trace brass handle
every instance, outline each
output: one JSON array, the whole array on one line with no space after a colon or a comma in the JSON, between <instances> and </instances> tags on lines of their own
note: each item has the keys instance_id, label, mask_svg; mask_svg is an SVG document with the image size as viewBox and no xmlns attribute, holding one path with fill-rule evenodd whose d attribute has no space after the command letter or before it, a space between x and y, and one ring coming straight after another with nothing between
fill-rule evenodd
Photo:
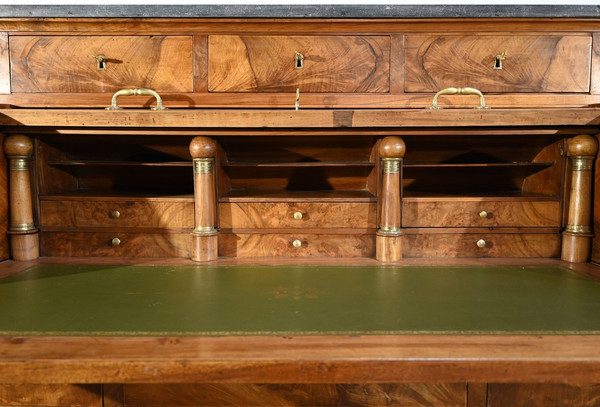
<instances>
[{"instance_id":1,"label":"brass handle","mask_svg":"<svg viewBox=\"0 0 600 407\"><path fill-rule=\"evenodd\" d=\"M162 103L162 98L158 94L158 93L150 89L123 89L118 91L113 95L112 100L111 106L107 107L106 110L121 110L117 103L117 98L120 96L130 96L139 95L154 96L156 99L156 107L150 108L153 110L168 110Z\"/></svg>"},{"instance_id":2,"label":"brass handle","mask_svg":"<svg viewBox=\"0 0 600 407\"><path fill-rule=\"evenodd\" d=\"M489 107L485 105L484 95L479 90L472 88L467 87L465 88L454 88L449 88L443 89L436 93L431 104L427 109L443 109L438 106L437 100L440 95L453 95L458 94L471 95L475 95L479 96L479 106L475 107L475 109L489 109Z\"/></svg>"},{"instance_id":3,"label":"brass handle","mask_svg":"<svg viewBox=\"0 0 600 407\"><path fill-rule=\"evenodd\" d=\"M483 239L479 239L476 244L480 248L484 248L486 245L486 241Z\"/></svg>"},{"instance_id":4,"label":"brass handle","mask_svg":"<svg viewBox=\"0 0 600 407\"><path fill-rule=\"evenodd\" d=\"M113 219L118 219L120 216L121 215L119 211L115 210L113 211L111 211L110 216Z\"/></svg>"},{"instance_id":5,"label":"brass handle","mask_svg":"<svg viewBox=\"0 0 600 407\"><path fill-rule=\"evenodd\" d=\"M486 218L488 217L488 213L485 211L481 211L479 214L480 217L482 218Z\"/></svg>"},{"instance_id":6,"label":"brass handle","mask_svg":"<svg viewBox=\"0 0 600 407\"><path fill-rule=\"evenodd\" d=\"M294 219L297 220L301 220L303 218L303 214L300 212L295 212L293 215Z\"/></svg>"},{"instance_id":7,"label":"brass handle","mask_svg":"<svg viewBox=\"0 0 600 407\"><path fill-rule=\"evenodd\" d=\"M111 242L112 246L114 246L115 247L120 245L121 243L120 239L116 237L114 238L113 238Z\"/></svg>"},{"instance_id":8,"label":"brass handle","mask_svg":"<svg viewBox=\"0 0 600 407\"><path fill-rule=\"evenodd\" d=\"M302 244L302 242L301 241L296 239L296 240L293 241L292 244L295 248L300 248Z\"/></svg>"}]
</instances>

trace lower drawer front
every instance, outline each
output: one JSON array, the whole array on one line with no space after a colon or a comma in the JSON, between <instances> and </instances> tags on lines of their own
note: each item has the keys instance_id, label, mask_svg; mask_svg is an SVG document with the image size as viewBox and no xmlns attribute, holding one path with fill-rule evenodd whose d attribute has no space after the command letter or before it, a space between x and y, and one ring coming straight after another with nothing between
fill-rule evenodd
<instances>
[{"instance_id":1,"label":"lower drawer front","mask_svg":"<svg viewBox=\"0 0 600 407\"><path fill-rule=\"evenodd\" d=\"M460 201L453 200L449 201L439 200L434 201L424 200L404 200L402 211L402 222L404 227L560 227L560 203L556 201Z\"/></svg>"},{"instance_id":2,"label":"lower drawer front","mask_svg":"<svg viewBox=\"0 0 600 407\"><path fill-rule=\"evenodd\" d=\"M556 257L560 256L561 239L559 234L547 233L446 233L412 234L405 230L403 237L403 253L405 257L509 257L519 258L536 257L545 258Z\"/></svg>"},{"instance_id":3,"label":"lower drawer front","mask_svg":"<svg viewBox=\"0 0 600 407\"><path fill-rule=\"evenodd\" d=\"M369 234L267 234L251 233L245 234L221 233L218 238L219 256L228 257L329 257L333 258L356 257L375 257L375 234Z\"/></svg>"},{"instance_id":4,"label":"lower drawer front","mask_svg":"<svg viewBox=\"0 0 600 407\"><path fill-rule=\"evenodd\" d=\"M97 257L191 257L191 233L92 233L80 232L76 233L60 232L41 232L40 237L40 252L41 256Z\"/></svg>"},{"instance_id":5,"label":"lower drawer front","mask_svg":"<svg viewBox=\"0 0 600 407\"><path fill-rule=\"evenodd\" d=\"M219 205L220 221L220 227L225 229L232 228L376 228L376 203L309 203L305 202L283 203L243 203L223 203Z\"/></svg>"},{"instance_id":6,"label":"lower drawer front","mask_svg":"<svg viewBox=\"0 0 600 407\"><path fill-rule=\"evenodd\" d=\"M50 200L46 201L42 200L40 205L41 215L41 226L105 227L143 227L166 228L194 228L194 205L193 200L187 201L180 201L120 200L94 201L88 200L76 201L64 200L58 201Z\"/></svg>"}]
</instances>

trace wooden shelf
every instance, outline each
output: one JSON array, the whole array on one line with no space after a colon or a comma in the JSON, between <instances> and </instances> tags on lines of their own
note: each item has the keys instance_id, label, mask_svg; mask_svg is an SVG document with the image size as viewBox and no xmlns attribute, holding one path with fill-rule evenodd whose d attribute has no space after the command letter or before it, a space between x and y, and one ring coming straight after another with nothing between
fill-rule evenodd
<instances>
[{"instance_id":1,"label":"wooden shelf","mask_svg":"<svg viewBox=\"0 0 600 407\"><path fill-rule=\"evenodd\" d=\"M236 161L234 162L226 162L222 163L222 167L271 167L294 168L331 167L374 167L376 163L372 162L340 161L317 162L242 162Z\"/></svg>"},{"instance_id":2,"label":"wooden shelf","mask_svg":"<svg viewBox=\"0 0 600 407\"><path fill-rule=\"evenodd\" d=\"M496 201L500 200L513 201L529 201L533 200L540 201L560 201L560 197L556 195L548 195L530 192L516 190L502 191L486 191L474 192L476 191L467 192L461 191L454 194L447 192L438 193L427 191L417 191L408 189L403 191L403 201L424 201L428 200L439 201L447 201L458 200L463 201L467 200L482 201Z\"/></svg>"},{"instance_id":3,"label":"wooden shelf","mask_svg":"<svg viewBox=\"0 0 600 407\"><path fill-rule=\"evenodd\" d=\"M538 168L543 169L551 166L555 163L549 162L510 162L506 163L425 163L403 164L404 168L458 168L466 168L517 168L521 167L526 168Z\"/></svg>"},{"instance_id":4,"label":"wooden shelf","mask_svg":"<svg viewBox=\"0 0 600 407\"><path fill-rule=\"evenodd\" d=\"M237 191L230 191L227 195L220 197L219 202L295 202L299 201L308 202L320 202L324 201L331 202L346 202L350 201L355 202L376 202L376 197L368 191L357 190L347 191L349 190L305 191L275 190L241 190Z\"/></svg>"},{"instance_id":5,"label":"wooden shelf","mask_svg":"<svg viewBox=\"0 0 600 407\"><path fill-rule=\"evenodd\" d=\"M84 160L76 160L70 161L49 161L47 165L56 166L123 166L138 167L142 166L155 167L192 167L193 163L191 162L181 162L177 161L173 162L144 162L122 161L106 161Z\"/></svg>"}]
</instances>

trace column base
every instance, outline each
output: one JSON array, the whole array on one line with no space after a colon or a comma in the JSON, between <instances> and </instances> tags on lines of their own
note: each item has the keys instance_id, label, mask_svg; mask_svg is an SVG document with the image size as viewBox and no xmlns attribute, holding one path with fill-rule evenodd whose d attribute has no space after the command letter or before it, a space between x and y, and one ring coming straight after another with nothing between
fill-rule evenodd
<instances>
[{"instance_id":1,"label":"column base","mask_svg":"<svg viewBox=\"0 0 600 407\"><path fill-rule=\"evenodd\" d=\"M387 234L377 233L376 238L376 260L384 262L394 262L402 260L402 234Z\"/></svg>"},{"instance_id":2,"label":"column base","mask_svg":"<svg viewBox=\"0 0 600 407\"><path fill-rule=\"evenodd\" d=\"M10 234L10 249L13 260L18 261L24 261L33 260L39 258L39 235L37 232L28 234Z\"/></svg>"},{"instance_id":3,"label":"column base","mask_svg":"<svg viewBox=\"0 0 600 407\"><path fill-rule=\"evenodd\" d=\"M568 232L563 232L562 240L561 257L562 260L575 263L583 263L589 261L591 246L591 240L594 235Z\"/></svg>"},{"instance_id":4,"label":"column base","mask_svg":"<svg viewBox=\"0 0 600 407\"><path fill-rule=\"evenodd\" d=\"M192 234L192 253L191 260L200 262L215 260L218 258L218 234Z\"/></svg>"}]
</instances>

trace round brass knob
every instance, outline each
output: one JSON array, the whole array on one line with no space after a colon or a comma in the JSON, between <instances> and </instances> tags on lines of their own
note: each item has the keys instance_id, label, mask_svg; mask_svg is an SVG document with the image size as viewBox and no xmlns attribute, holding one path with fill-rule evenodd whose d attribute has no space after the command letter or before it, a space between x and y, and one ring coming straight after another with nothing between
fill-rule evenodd
<instances>
[{"instance_id":1,"label":"round brass knob","mask_svg":"<svg viewBox=\"0 0 600 407\"><path fill-rule=\"evenodd\" d=\"M296 240L293 241L292 244L295 248L300 248L302 244L302 242L301 241L296 239Z\"/></svg>"},{"instance_id":2,"label":"round brass knob","mask_svg":"<svg viewBox=\"0 0 600 407\"><path fill-rule=\"evenodd\" d=\"M115 247L120 245L121 243L120 239L116 237L114 238L113 238L111 242L112 246L116 246Z\"/></svg>"},{"instance_id":3,"label":"round brass knob","mask_svg":"<svg viewBox=\"0 0 600 407\"><path fill-rule=\"evenodd\" d=\"M483 239L479 239L476 244L480 248L484 248L486 245L486 241Z\"/></svg>"},{"instance_id":4,"label":"round brass knob","mask_svg":"<svg viewBox=\"0 0 600 407\"><path fill-rule=\"evenodd\" d=\"M294 219L297 220L301 220L303 218L303 214L302 213L298 211L293 214Z\"/></svg>"},{"instance_id":5,"label":"round brass knob","mask_svg":"<svg viewBox=\"0 0 600 407\"><path fill-rule=\"evenodd\" d=\"M110 216L112 219L116 219L120 217L120 215L121 215L119 211L115 210L113 211L111 211Z\"/></svg>"},{"instance_id":6,"label":"round brass knob","mask_svg":"<svg viewBox=\"0 0 600 407\"><path fill-rule=\"evenodd\" d=\"M486 211L481 211L479 214L480 217L483 218L487 218L488 214Z\"/></svg>"}]
</instances>

